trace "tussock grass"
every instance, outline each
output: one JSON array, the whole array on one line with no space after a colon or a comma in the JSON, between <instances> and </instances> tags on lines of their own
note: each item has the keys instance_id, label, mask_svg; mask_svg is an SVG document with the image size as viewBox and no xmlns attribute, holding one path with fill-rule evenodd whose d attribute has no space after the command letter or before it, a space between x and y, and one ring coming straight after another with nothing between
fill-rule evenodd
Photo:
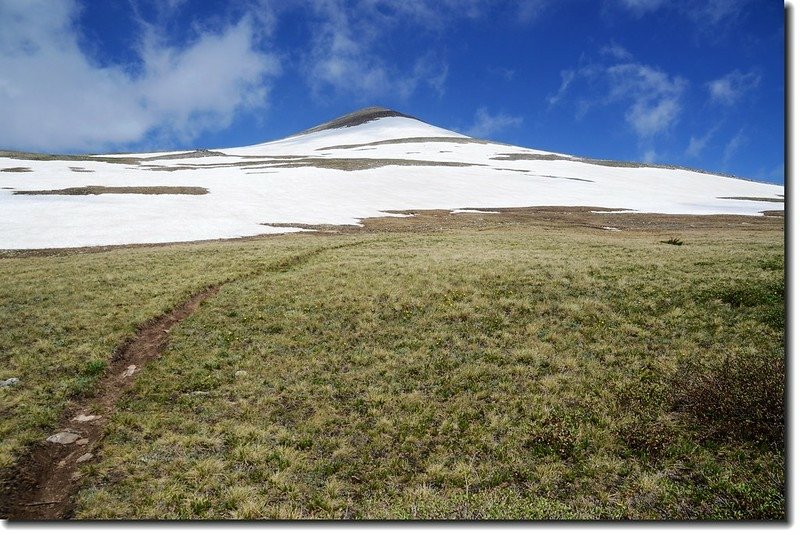
<instances>
[{"instance_id":1,"label":"tussock grass","mask_svg":"<svg viewBox=\"0 0 800 535\"><path fill-rule=\"evenodd\" d=\"M283 254L292 254L313 246L314 238L287 241L281 237L256 244L247 242L112 250L107 252L38 258L0 258L0 346L0 378L19 377L20 384L0 391L0 471L10 468L27 445L41 439L53 428L69 401L91 393L115 348L134 334L138 326L167 311L204 287L246 274Z\"/></svg>"},{"instance_id":2,"label":"tussock grass","mask_svg":"<svg viewBox=\"0 0 800 535\"><path fill-rule=\"evenodd\" d=\"M299 518L760 519L785 517L782 403L784 333L783 236L779 230L731 228L681 229L686 245L666 248L655 239L662 230L613 233L509 215L506 219L446 218L448 231L409 231L410 218L391 233L379 227L360 234L283 237L241 242L133 249L54 257L0 259L0 303L2 374L21 377L21 386L1 390L3 462L9 467L26 443L40 439L68 401L89 388L116 346L140 325L206 285L228 280L218 293L172 331L169 349L140 372L109 423L97 461L80 468L85 482L76 513L79 518ZM419 216L420 229L432 229L432 220Z\"/></svg>"}]
</instances>

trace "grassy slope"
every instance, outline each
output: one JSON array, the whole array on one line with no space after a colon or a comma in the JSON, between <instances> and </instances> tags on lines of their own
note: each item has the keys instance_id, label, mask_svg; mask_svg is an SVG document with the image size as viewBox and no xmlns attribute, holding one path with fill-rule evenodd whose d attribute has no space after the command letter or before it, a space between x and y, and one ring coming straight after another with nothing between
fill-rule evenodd
<instances>
[{"instance_id":1,"label":"grassy slope","mask_svg":"<svg viewBox=\"0 0 800 535\"><path fill-rule=\"evenodd\" d=\"M239 242L153 248L119 249L97 254L80 254L39 258L0 258L0 378L19 377L19 387L0 389L0 470L8 468L25 445L40 438L56 424L69 399L89 393L116 347L135 332L138 326L170 309L204 287L250 273L277 257L314 247L314 240L280 238L259 243Z\"/></svg>"},{"instance_id":2,"label":"grassy slope","mask_svg":"<svg viewBox=\"0 0 800 535\"><path fill-rule=\"evenodd\" d=\"M783 246L780 232L712 231L682 233L685 246L665 245L652 234L570 229L555 231L519 226L432 234L378 234L356 237L294 237L219 245L117 251L106 254L0 261L4 285L2 303L4 374L18 374L28 385L0 399L13 407L3 424L5 463L11 462L13 449L50 425L66 397L82 388L89 360L102 360L135 326L206 284L250 273L227 285L174 331L170 348L143 371L111 422L98 464L84 467L87 486L80 499L79 517L179 518L333 517L380 518L435 517L570 518L772 518L784 516L783 462L774 404L782 398L783 314ZM300 251L354 242L364 243L327 251L280 270L253 270ZM55 391L55 404L44 395Z\"/></svg>"}]
</instances>

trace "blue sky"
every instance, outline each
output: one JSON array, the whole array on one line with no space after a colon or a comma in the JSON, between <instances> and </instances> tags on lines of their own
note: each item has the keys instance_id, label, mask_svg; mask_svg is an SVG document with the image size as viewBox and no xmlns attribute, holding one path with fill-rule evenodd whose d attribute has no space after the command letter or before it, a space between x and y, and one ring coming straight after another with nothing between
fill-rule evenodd
<instances>
[{"instance_id":1,"label":"blue sky","mask_svg":"<svg viewBox=\"0 0 800 535\"><path fill-rule=\"evenodd\" d=\"M784 5L776 0L249 0L234 2L205 0L0 0L0 148L54 152L89 152L239 146L279 138L370 104L390 107L445 128L503 142L583 156L679 164L782 184L784 173Z\"/></svg>"}]
</instances>

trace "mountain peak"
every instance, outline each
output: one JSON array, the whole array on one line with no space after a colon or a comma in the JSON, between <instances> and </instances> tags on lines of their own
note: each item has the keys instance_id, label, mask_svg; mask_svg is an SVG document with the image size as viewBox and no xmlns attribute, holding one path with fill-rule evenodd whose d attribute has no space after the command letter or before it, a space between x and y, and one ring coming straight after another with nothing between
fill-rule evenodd
<instances>
[{"instance_id":1,"label":"mountain peak","mask_svg":"<svg viewBox=\"0 0 800 535\"><path fill-rule=\"evenodd\" d=\"M360 109L309 129L300 133L305 134L326 130L356 126L378 119L389 117L400 117L418 120L417 118L388 108L374 106Z\"/></svg>"}]
</instances>

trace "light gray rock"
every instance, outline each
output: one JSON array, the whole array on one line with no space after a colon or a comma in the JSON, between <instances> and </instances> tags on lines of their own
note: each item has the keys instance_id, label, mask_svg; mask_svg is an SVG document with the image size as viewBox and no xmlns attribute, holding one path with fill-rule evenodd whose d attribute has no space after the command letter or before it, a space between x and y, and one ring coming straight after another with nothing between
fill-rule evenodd
<instances>
[{"instance_id":1,"label":"light gray rock","mask_svg":"<svg viewBox=\"0 0 800 535\"><path fill-rule=\"evenodd\" d=\"M248 375L248 372L243 370L239 370L235 372L235 377L243 377Z\"/></svg>"},{"instance_id":2,"label":"light gray rock","mask_svg":"<svg viewBox=\"0 0 800 535\"><path fill-rule=\"evenodd\" d=\"M15 377L12 377L5 380L1 381L0 382L0 388L12 387L19 383L19 379Z\"/></svg>"},{"instance_id":3,"label":"light gray rock","mask_svg":"<svg viewBox=\"0 0 800 535\"><path fill-rule=\"evenodd\" d=\"M52 443L66 445L73 443L81 437L77 434L70 431L63 431L50 436L47 439L47 441Z\"/></svg>"},{"instance_id":4,"label":"light gray rock","mask_svg":"<svg viewBox=\"0 0 800 535\"><path fill-rule=\"evenodd\" d=\"M127 378L132 376L137 370L137 366L133 364L132 364L127 367L127 369L122 373L121 377L123 378Z\"/></svg>"},{"instance_id":5,"label":"light gray rock","mask_svg":"<svg viewBox=\"0 0 800 535\"><path fill-rule=\"evenodd\" d=\"M84 438L76 441L76 445L84 446L85 445L89 443L89 439Z\"/></svg>"},{"instance_id":6,"label":"light gray rock","mask_svg":"<svg viewBox=\"0 0 800 535\"><path fill-rule=\"evenodd\" d=\"M98 415L86 415L82 414L72 418L71 422L72 421L81 423L90 422L101 418L102 417Z\"/></svg>"},{"instance_id":7,"label":"light gray rock","mask_svg":"<svg viewBox=\"0 0 800 535\"><path fill-rule=\"evenodd\" d=\"M95 456L91 453L87 452L79 457L76 461L77 463L81 463L86 462L92 459Z\"/></svg>"}]
</instances>

